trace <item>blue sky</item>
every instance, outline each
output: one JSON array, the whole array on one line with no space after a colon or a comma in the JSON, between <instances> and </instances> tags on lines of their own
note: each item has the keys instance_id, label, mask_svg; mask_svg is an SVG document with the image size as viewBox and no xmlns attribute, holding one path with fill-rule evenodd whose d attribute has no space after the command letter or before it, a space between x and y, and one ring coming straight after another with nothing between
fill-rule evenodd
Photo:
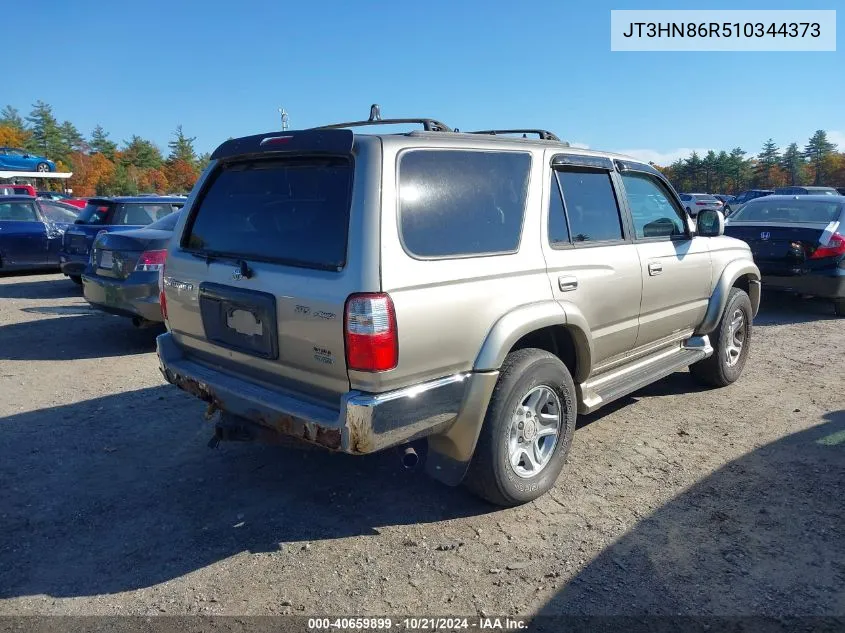
<instances>
[{"instance_id":1,"label":"blue sky","mask_svg":"<svg viewBox=\"0 0 845 633\"><path fill-rule=\"evenodd\" d=\"M0 105L11 104L26 113L37 98L51 103L59 120L70 119L87 135L98 122L119 142L136 132L165 148L175 125L182 124L200 150L210 150L226 138L279 128L278 106L287 108L293 129L365 117L372 102L381 104L384 117L432 116L461 129L516 126L549 128L563 138L596 148L637 152L643 157L664 161L689 148L729 149L738 145L754 153L770 135L782 146L794 140L802 145L815 129L827 129L845 149L845 43L834 53L622 53L610 51L610 9L680 9L679 3L660 0L573 1L565 0L511 2L465 0L414 2L240 0L223 2L44 0L26 8L26 17L4 31L3 48L13 61L0 90ZM832 9L838 1L702 1L682 8L713 9ZM837 17L841 33L843 9Z\"/></svg>"}]
</instances>

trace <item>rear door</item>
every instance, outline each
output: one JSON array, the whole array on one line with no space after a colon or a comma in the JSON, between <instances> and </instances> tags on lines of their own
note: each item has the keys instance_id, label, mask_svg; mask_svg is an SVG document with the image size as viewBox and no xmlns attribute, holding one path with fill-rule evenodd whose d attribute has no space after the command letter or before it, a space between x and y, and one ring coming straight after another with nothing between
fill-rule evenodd
<instances>
[{"instance_id":1,"label":"rear door","mask_svg":"<svg viewBox=\"0 0 845 633\"><path fill-rule=\"evenodd\" d=\"M636 250L628 235L615 193L611 173L613 166L609 160L573 155L556 155L553 159L548 198L547 235L542 244L553 293L566 310L566 303L572 303L583 314L590 326L593 343L593 364L598 365L633 348L637 335L642 284L639 261Z\"/></svg>"},{"instance_id":2,"label":"rear door","mask_svg":"<svg viewBox=\"0 0 845 633\"><path fill-rule=\"evenodd\" d=\"M837 197L829 201L823 200L762 198L749 203L733 216L726 227L726 234L744 241L749 244L755 261L763 276L792 276L816 273L833 272L842 258L842 253L830 248L832 240L837 242L843 231L843 204Z\"/></svg>"},{"instance_id":3,"label":"rear door","mask_svg":"<svg viewBox=\"0 0 845 633\"><path fill-rule=\"evenodd\" d=\"M245 156L240 152L225 157L209 172L185 217L181 234L169 253L164 276L169 328L177 344L195 360L336 404L339 395L349 390L344 343L344 308L347 297L355 291L379 291L378 285L362 286L360 263L366 258L359 249L364 239L350 240L350 207L361 205L365 193L354 194L353 173L368 160L351 155L352 135L346 131L316 132L287 135L291 147L303 149L286 153L272 151ZM371 203L378 200L377 188L366 196ZM309 141L317 136L330 146ZM334 152L333 138L342 140ZM377 269L377 251L371 260Z\"/></svg>"}]
</instances>

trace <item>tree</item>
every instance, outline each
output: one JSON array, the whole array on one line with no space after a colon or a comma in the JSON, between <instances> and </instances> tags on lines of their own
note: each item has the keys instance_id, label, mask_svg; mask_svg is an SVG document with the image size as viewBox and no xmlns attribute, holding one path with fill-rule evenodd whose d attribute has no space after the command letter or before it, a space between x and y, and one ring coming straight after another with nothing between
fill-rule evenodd
<instances>
[{"instance_id":1,"label":"tree","mask_svg":"<svg viewBox=\"0 0 845 633\"><path fill-rule=\"evenodd\" d=\"M805 162L804 156L799 149L797 143L794 142L788 145L781 158L780 165L786 174L789 185L798 185L801 181L801 175Z\"/></svg>"},{"instance_id":2,"label":"tree","mask_svg":"<svg viewBox=\"0 0 845 633\"><path fill-rule=\"evenodd\" d=\"M115 153L117 149L117 144L108 138L108 134L98 123L92 133L89 145L92 152L99 153L103 155L111 161L115 160Z\"/></svg>"},{"instance_id":3,"label":"tree","mask_svg":"<svg viewBox=\"0 0 845 633\"><path fill-rule=\"evenodd\" d=\"M125 146L122 152L121 163L125 168L131 165L141 169L152 168L159 168L163 162L161 151L150 141L144 139L134 134L129 141L124 141Z\"/></svg>"},{"instance_id":4,"label":"tree","mask_svg":"<svg viewBox=\"0 0 845 633\"><path fill-rule=\"evenodd\" d=\"M62 134L58 123L55 117L51 106L39 100L34 104L30 115L25 118L30 125L31 139L27 149L45 154L48 158L59 157L62 152Z\"/></svg>"},{"instance_id":5,"label":"tree","mask_svg":"<svg viewBox=\"0 0 845 633\"><path fill-rule=\"evenodd\" d=\"M68 156L73 152L79 152L88 151L89 147L83 136L73 124L69 121L64 121L60 127L61 142L62 146L61 151L61 156Z\"/></svg>"},{"instance_id":6,"label":"tree","mask_svg":"<svg viewBox=\"0 0 845 633\"><path fill-rule=\"evenodd\" d=\"M694 190L698 190L703 168L702 162L697 152L693 151L689 158L685 162L684 168L690 183L690 188Z\"/></svg>"},{"instance_id":7,"label":"tree","mask_svg":"<svg viewBox=\"0 0 845 633\"><path fill-rule=\"evenodd\" d=\"M0 126L8 127L16 130L22 133L25 129L24 121L18 110L10 105L6 105L0 112Z\"/></svg>"},{"instance_id":8,"label":"tree","mask_svg":"<svg viewBox=\"0 0 845 633\"><path fill-rule=\"evenodd\" d=\"M712 150L709 150L702 161L702 166L704 174L705 184L705 191L708 192L714 191L712 187L715 177L718 160L716 153Z\"/></svg>"},{"instance_id":9,"label":"tree","mask_svg":"<svg viewBox=\"0 0 845 633\"><path fill-rule=\"evenodd\" d=\"M206 152L198 156L197 167L200 172L204 171L210 163L211 157L210 153Z\"/></svg>"},{"instance_id":10,"label":"tree","mask_svg":"<svg viewBox=\"0 0 845 633\"><path fill-rule=\"evenodd\" d=\"M75 195L85 197L106 193L103 189L104 185L112 180L115 172L115 165L101 153L96 153L89 155L82 152L74 152L71 156L71 167L74 175L69 179L68 184L73 190Z\"/></svg>"},{"instance_id":11,"label":"tree","mask_svg":"<svg viewBox=\"0 0 845 633\"><path fill-rule=\"evenodd\" d=\"M804 150L804 155L813 169L814 173L814 185L821 185L825 180L826 172L830 170L830 160L837 146L828 140L825 130L817 130L810 139Z\"/></svg>"},{"instance_id":12,"label":"tree","mask_svg":"<svg viewBox=\"0 0 845 633\"><path fill-rule=\"evenodd\" d=\"M170 154L167 161L173 161L180 160L192 166L196 164L197 159L193 144L197 137L186 137L183 132L182 125L178 125L175 132L175 138L168 143Z\"/></svg>"},{"instance_id":13,"label":"tree","mask_svg":"<svg viewBox=\"0 0 845 633\"><path fill-rule=\"evenodd\" d=\"M17 147L24 147L28 144L30 136L26 130L14 128L15 127L0 123L0 146Z\"/></svg>"},{"instance_id":14,"label":"tree","mask_svg":"<svg viewBox=\"0 0 845 633\"><path fill-rule=\"evenodd\" d=\"M176 159L167 163L165 167L165 175L171 189L175 192L187 192L192 189L198 178L198 172L194 166L181 159Z\"/></svg>"},{"instance_id":15,"label":"tree","mask_svg":"<svg viewBox=\"0 0 845 633\"><path fill-rule=\"evenodd\" d=\"M758 184L764 188L768 188L771 186L773 169L778 165L780 158L779 149L773 139L769 138L764 144L761 151L757 157L757 163L755 167L755 174L758 180Z\"/></svg>"},{"instance_id":16,"label":"tree","mask_svg":"<svg viewBox=\"0 0 845 633\"><path fill-rule=\"evenodd\" d=\"M737 146L728 154L727 169L728 176L731 180L734 191L739 191L744 188L747 182L750 169L750 165L745 158L746 152Z\"/></svg>"}]
</instances>

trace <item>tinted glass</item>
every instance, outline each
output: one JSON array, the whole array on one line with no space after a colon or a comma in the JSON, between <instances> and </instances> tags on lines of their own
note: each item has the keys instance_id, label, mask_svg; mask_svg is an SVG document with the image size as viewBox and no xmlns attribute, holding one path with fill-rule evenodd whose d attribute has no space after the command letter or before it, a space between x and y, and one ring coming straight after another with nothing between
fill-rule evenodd
<instances>
[{"instance_id":1,"label":"tinted glass","mask_svg":"<svg viewBox=\"0 0 845 633\"><path fill-rule=\"evenodd\" d=\"M37 222L38 218L33 203L29 202L0 202L0 221L33 222Z\"/></svg>"},{"instance_id":2,"label":"tinted glass","mask_svg":"<svg viewBox=\"0 0 845 633\"><path fill-rule=\"evenodd\" d=\"M164 230L171 231L174 229L180 215L180 211L178 211L171 213L151 224L147 228L159 230Z\"/></svg>"},{"instance_id":3,"label":"tinted glass","mask_svg":"<svg viewBox=\"0 0 845 633\"><path fill-rule=\"evenodd\" d=\"M77 224L92 224L94 225L103 224L107 221L109 213L113 205L100 203L88 203L79 214L76 221Z\"/></svg>"},{"instance_id":4,"label":"tinted glass","mask_svg":"<svg viewBox=\"0 0 845 633\"><path fill-rule=\"evenodd\" d=\"M557 174L553 172L550 186L549 215L548 222L549 242L552 246L570 243L570 237L569 230L567 226L563 203L557 179Z\"/></svg>"},{"instance_id":5,"label":"tinted glass","mask_svg":"<svg viewBox=\"0 0 845 633\"><path fill-rule=\"evenodd\" d=\"M680 198L682 201L688 201L693 197L687 194L682 194L681 193Z\"/></svg>"},{"instance_id":6,"label":"tinted glass","mask_svg":"<svg viewBox=\"0 0 845 633\"><path fill-rule=\"evenodd\" d=\"M422 257L442 257L513 252L518 249L524 212L531 156L527 153L435 150L406 151L401 158L399 172L400 221L403 243L409 253Z\"/></svg>"},{"instance_id":7,"label":"tinted glass","mask_svg":"<svg viewBox=\"0 0 845 633\"><path fill-rule=\"evenodd\" d=\"M40 205L42 212L46 218L52 222L67 223L72 223L76 220L77 216L76 214L60 205L46 201L41 201Z\"/></svg>"},{"instance_id":8,"label":"tinted glass","mask_svg":"<svg viewBox=\"0 0 845 633\"><path fill-rule=\"evenodd\" d=\"M602 171L560 171L558 175L563 193L565 208L569 221L573 242L596 242L622 239L623 235L620 215L609 173Z\"/></svg>"},{"instance_id":9,"label":"tinted glass","mask_svg":"<svg viewBox=\"0 0 845 633\"><path fill-rule=\"evenodd\" d=\"M826 224L838 220L842 209L842 204L835 201L831 202L800 199L777 201L767 197L763 197L744 206L731 219L731 223L743 222L811 223L822 223Z\"/></svg>"},{"instance_id":10,"label":"tinted glass","mask_svg":"<svg viewBox=\"0 0 845 633\"><path fill-rule=\"evenodd\" d=\"M232 164L222 168L202 195L200 202L183 240L183 247L198 251L272 261L295 266L339 270L345 265L353 168L349 160L338 158L308 158L281 160L262 160Z\"/></svg>"},{"instance_id":11,"label":"tinted glass","mask_svg":"<svg viewBox=\"0 0 845 633\"><path fill-rule=\"evenodd\" d=\"M652 178L644 174L626 173L622 177L634 224L636 238L642 238L676 236L685 234L684 227L680 215L671 202L669 197L659 183Z\"/></svg>"}]
</instances>

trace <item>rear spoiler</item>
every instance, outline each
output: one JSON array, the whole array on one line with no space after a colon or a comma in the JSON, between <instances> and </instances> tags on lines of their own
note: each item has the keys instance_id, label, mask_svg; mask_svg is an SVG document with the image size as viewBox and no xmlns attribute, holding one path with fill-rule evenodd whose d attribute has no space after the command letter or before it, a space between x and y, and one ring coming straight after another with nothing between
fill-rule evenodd
<instances>
[{"instance_id":1,"label":"rear spoiler","mask_svg":"<svg viewBox=\"0 0 845 633\"><path fill-rule=\"evenodd\" d=\"M211 156L212 160L224 159L244 155L268 152L279 153L299 153L337 155L346 155L351 153L354 139L353 131L346 129L312 129L292 132L271 132L228 140L215 149Z\"/></svg>"}]
</instances>

